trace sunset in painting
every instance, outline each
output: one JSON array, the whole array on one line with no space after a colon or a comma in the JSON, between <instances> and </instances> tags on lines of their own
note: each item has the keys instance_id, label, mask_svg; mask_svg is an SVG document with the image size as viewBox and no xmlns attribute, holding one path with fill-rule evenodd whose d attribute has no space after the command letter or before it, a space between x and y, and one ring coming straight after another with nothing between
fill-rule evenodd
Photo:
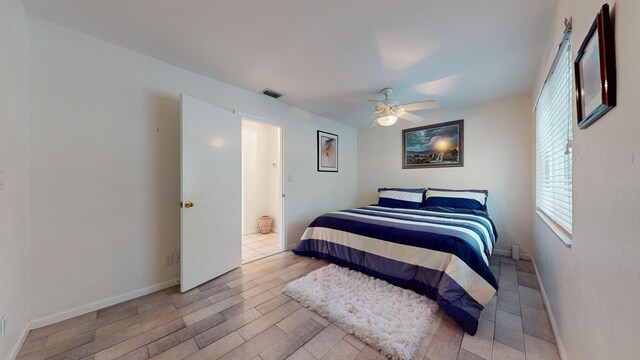
<instances>
[{"instance_id":1,"label":"sunset in painting","mask_svg":"<svg viewBox=\"0 0 640 360\"><path fill-rule=\"evenodd\" d=\"M460 165L461 161L461 123L456 122L438 126L434 126L423 128L405 130L404 135L404 167Z\"/></svg>"}]
</instances>

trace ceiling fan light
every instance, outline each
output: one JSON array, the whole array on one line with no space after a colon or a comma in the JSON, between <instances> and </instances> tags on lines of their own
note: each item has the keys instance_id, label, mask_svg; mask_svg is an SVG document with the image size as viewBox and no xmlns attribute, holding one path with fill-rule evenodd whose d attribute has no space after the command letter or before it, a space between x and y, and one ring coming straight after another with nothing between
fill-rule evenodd
<instances>
[{"instance_id":1,"label":"ceiling fan light","mask_svg":"<svg viewBox=\"0 0 640 360\"><path fill-rule=\"evenodd\" d=\"M397 116L393 115L385 115L381 116L377 119L378 123L382 126L390 126L394 125L397 121Z\"/></svg>"}]
</instances>

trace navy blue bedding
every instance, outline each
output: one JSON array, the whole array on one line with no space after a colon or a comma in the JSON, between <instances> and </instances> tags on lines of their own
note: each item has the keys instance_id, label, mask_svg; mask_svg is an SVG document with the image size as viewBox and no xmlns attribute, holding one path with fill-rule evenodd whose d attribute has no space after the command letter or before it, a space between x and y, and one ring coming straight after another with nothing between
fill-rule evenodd
<instances>
[{"instance_id":1,"label":"navy blue bedding","mask_svg":"<svg viewBox=\"0 0 640 360\"><path fill-rule=\"evenodd\" d=\"M490 270L488 260L497 238L496 228L486 212L482 210L465 210L436 207L415 210L368 206L360 208L338 211L321 215L310 224L299 242L292 251L298 255L321 258L385 280L395 285L410 289L436 300L440 307L468 333L472 335L476 333L481 310L491 301L498 287L497 282Z\"/></svg>"}]
</instances>

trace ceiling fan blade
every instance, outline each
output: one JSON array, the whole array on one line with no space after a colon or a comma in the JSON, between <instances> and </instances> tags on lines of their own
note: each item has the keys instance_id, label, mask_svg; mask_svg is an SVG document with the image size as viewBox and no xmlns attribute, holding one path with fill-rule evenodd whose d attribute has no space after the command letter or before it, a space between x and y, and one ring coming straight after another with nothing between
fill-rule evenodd
<instances>
[{"instance_id":1,"label":"ceiling fan blade","mask_svg":"<svg viewBox=\"0 0 640 360\"><path fill-rule=\"evenodd\" d=\"M377 119L378 118L374 118L371 124L370 124L369 128L373 128L378 126L379 125Z\"/></svg>"},{"instance_id":2,"label":"ceiling fan blade","mask_svg":"<svg viewBox=\"0 0 640 360\"><path fill-rule=\"evenodd\" d=\"M425 101L421 102L411 103L400 105L401 108L406 111L412 111L423 110L436 109L439 107L438 103L434 100L428 100L430 101Z\"/></svg>"},{"instance_id":3,"label":"ceiling fan blade","mask_svg":"<svg viewBox=\"0 0 640 360\"><path fill-rule=\"evenodd\" d=\"M398 117L411 122L415 122L417 123L423 121L424 119L423 117L407 112L403 110L395 111L395 115Z\"/></svg>"}]
</instances>

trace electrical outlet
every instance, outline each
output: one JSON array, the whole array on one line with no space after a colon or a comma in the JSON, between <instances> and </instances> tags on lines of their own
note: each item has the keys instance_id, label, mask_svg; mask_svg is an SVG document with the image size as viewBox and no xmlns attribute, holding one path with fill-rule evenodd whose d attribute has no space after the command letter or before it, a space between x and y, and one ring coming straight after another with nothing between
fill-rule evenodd
<instances>
[{"instance_id":1,"label":"electrical outlet","mask_svg":"<svg viewBox=\"0 0 640 360\"><path fill-rule=\"evenodd\" d=\"M165 266L170 266L174 264L174 254L172 253L165 256Z\"/></svg>"},{"instance_id":2,"label":"electrical outlet","mask_svg":"<svg viewBox=\"0 0 640 360\"><path fill-rule=\"evenodd\" d=\"M0 337L4 337L4 336L6 332L6 315L3 315L1 319L0 320Z\"/></svg>"}]
</instances>

